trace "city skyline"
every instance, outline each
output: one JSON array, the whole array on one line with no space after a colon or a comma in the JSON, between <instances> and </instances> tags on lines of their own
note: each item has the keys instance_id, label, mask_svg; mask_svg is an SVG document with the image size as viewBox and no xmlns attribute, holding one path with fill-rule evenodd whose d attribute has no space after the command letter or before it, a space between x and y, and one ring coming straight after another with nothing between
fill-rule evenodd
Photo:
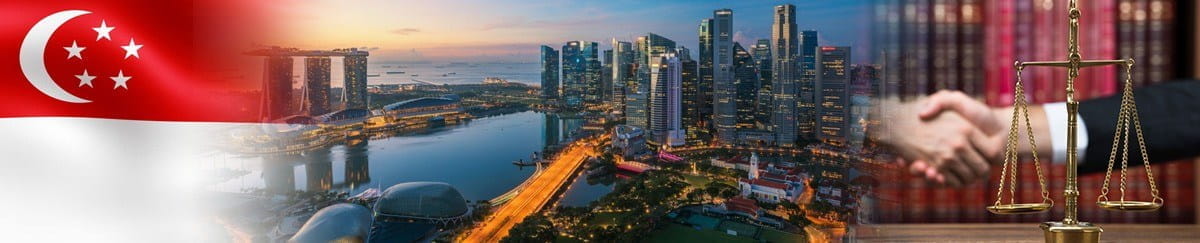
<instances>
[{"instance_id":1,"label":"city skyline","mask_svg":"<svg viewBox=\"0 0 1200 243\"><path fill-rule=\"evenodd\" d=\"M276 7L287 23L276 40L263 43L307 49L318 49L332 47L359 47L372 52L372 63L438 62L461 61L537 63L541 45L554 46L572 40L597 41L601 50L611 49L611 38L631 40L650 32L679 41L680 46L697 47L695 22L711 16L712 8L703 6L719 6L741 13L732 28L733 40L746 46L753 45L756 40L770 38L771 10L775 5L791 3L797 6L797 25L800 30L821 30L821 42L826 45L853 46L866 49L869 39L870 1L857 0L842 2L763 1L729 2L714 1L709 4L681 1L646 3L621 1L611 2L560 3L456 2L433 4L413 4L398 6L386 4L347 4L331 1L316 1ZM869 55L856 53L855 60L870 61ZM492 9L506 9L506 11L488 11ZM366 6L389 6L383 8Z\"/></svg>"}]
</instances>

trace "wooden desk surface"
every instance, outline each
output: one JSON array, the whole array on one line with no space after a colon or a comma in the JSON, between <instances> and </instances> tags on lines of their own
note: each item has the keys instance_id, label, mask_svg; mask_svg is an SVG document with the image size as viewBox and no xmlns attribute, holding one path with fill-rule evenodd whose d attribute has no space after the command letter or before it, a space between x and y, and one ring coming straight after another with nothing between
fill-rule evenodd
<instances>
[{"instance_id":1,"label":"wooden desk surface","mask_svg":"<svg viewBox=\"0 0 1200 243\"><path fill-rule=\"evenodd\" d=\"M1009 223L1001 224L893 224L858 226L854 229L854 240L865 242L1044 242L1043 233L1038 224L1032 223L1013 224ZM1101 242L1200 242L1200 225L1188 224L1184 225L1176 224L1101 224L1104 231L1101 235Z\"/></svg>"}]
</instances>

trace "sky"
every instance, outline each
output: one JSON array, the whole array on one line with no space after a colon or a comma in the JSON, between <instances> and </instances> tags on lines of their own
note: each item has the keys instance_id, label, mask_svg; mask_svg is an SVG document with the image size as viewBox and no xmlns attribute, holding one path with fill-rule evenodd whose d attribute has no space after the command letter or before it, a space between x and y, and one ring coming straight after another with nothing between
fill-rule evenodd
<instances>
[{"instance_id":1,"label":"sky","mask_svg":"<svg viewBox=\"0 0 1200 243\"><path fill-rule=\"evenodd\" d=\"M818 30L820 45L852 46L854 53L851 63L865 63L869 46L870 0L845 0L773 1L758 0L730 1L695 0L647 1L619 0L595 1L538 1L502 0L480 1L442 0L367 0L355 1L333 0L292 0L274 6L286 24L278 39L265 44L312 49L329 49L345 47L363 47L371 51L371 58L373 63L429 61L434 62L464 61L495 62L538 62L539 45L548 45L558 50L565 42L574 40L595 41L608 50L613 37L626 42L650 32L669 38L695 52L698 48L698 25L702 19L711 17L714 9L728 8L734 11L735 40L748 47L758 39L769 38L773 6L785 3L796 4L798 28L802 30Z\"/></svg>"}]
</instances>

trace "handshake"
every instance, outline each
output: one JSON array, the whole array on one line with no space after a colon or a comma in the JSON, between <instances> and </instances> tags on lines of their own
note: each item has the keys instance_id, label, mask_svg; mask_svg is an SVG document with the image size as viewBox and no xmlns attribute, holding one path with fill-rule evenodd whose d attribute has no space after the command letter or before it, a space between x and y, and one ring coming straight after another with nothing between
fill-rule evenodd
<instances>
[{"instance_id":1,"label":"handshake","mask_svg":"<svg viewBox=\"0 0 1200 243\"><path fill-rule=\"evenodd\" d=\"M905 165L910 173L941 185L959 187L987 179L993 165L1003 163L1009 128L1016 120L999 119L1012 116L1012 108L992 108L958 91L941 91L930 96L913 101L903 102L895 98L882 99L875 103L882 108L870 115L881 121L879 125L868 129L868 138L892 150L899 161ZM1050 155L1051 143L1046 115L1041 106L1030 105L1028 112L1031 131L1026 131L1021 125L1017 151L1020 157L1030 157L1034 148L1027 140L1028 132L1033 132L1036 139L1035 144L1039 154Z\"/></svg>"}]
</instances>

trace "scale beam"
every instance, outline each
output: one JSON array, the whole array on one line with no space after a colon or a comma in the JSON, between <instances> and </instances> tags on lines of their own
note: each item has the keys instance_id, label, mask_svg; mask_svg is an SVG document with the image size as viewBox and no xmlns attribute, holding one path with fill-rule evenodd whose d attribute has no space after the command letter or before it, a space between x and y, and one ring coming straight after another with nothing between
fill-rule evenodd
<instances>
[{"instance_id":1,"label":"scale beam","mask_svg":"<svg viewBox=\"0 0 1200 243\"><path fill-rule=\"evenodd\" d=\"M1078 62L1080 68L1099 66L1116 65L1123 65L1132 62L1132 60L1082 60ZM1030 62L1021 62L1016 65L1023 66L1039 66L1058 67L1069 68L1072 62L1066 61L1032 61Z\"/></svg>"}]
</instances>

